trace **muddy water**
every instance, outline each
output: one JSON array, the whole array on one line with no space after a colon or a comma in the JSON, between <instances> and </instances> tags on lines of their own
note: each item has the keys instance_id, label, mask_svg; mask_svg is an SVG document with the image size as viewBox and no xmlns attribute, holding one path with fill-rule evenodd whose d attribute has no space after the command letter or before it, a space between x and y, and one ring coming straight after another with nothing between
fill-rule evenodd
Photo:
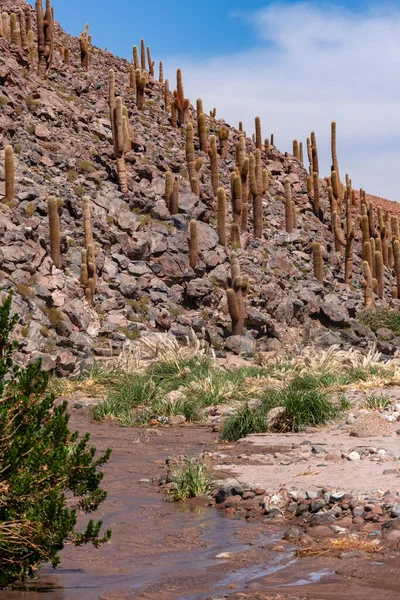
<instances>
[{"instance_id":1,"label":"muddy water","mask_svg":"<svg viewBox=\"0 0 400 600\"><path fill-rule=\"evenodd\" d=\"M92 424L81 412L73 411L72 424L81 430L91 430L93 443L100 449L113 448L113 455L105 470L104 486L110 495L97 516L114 531L111 541L98 550L88 547L75 549L67 546L62 553L60 566L57 570L42 568L37 579L23 590L0 591L0 600L75 600L79 599L92 600L202 600L222 597L226 594L250 591L249 599L254 598L252 590L280 594L281 598L294 598L305 589L317 593L309 598L365 598L351 591L350 572L341 578L334 574L336 566L323 561L299 561L294 558L293 548L286 546L281 553L271 550L282 537L282 532L260 523L249 523L241 519L225 517L221 511L194 503L168 503L151 480L154 476L165 474L165 456L181 453L195 454L204 449L215 450L218 438L206 428L197 427L165 428L148 431L118 427L108 424ZM380 598L399 598L398 587L391 597L392 590L379 590ZM374 568L382 573L387 563L378 563ZM219 553L230 553L227 559L215 559ZM359 589L361 576L359 571L354 589ZM392 572L399 582L398 568ZM366 573L372 568L367 559Z\"/></svg>"}]
</instances>

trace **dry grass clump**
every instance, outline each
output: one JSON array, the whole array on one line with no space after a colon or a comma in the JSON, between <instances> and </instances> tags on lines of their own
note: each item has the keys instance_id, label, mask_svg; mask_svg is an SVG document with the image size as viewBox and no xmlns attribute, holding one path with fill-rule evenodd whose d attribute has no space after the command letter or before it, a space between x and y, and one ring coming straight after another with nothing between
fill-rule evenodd
<instances>
[{"instance_id":1,"label":"dry grass clump","mask_svg":"<svg viewBox=\"0 0 400 600\"><path fill-rule=\"evenodd\" d=\"M341 553L355 551L363 551L370 554L379 553L383 548L376 543L377 542L360 539L345 537L345 538L325 540L314 546L298 550L296 556L301 558L306 557L315 557L330 553Z\"/></svg>"}]
</instances>

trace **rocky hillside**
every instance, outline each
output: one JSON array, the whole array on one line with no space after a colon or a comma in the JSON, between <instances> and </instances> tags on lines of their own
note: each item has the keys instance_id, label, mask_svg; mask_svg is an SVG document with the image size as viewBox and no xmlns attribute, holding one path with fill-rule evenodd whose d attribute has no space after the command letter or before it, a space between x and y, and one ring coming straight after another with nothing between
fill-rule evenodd
<instances>
[{"instance_id":1,"label":"rocky hillside","mask_svg":"<svg viewBox=\"0 0 400 600\"><path fill-rule=\"evenodd\" d=\"M204 158L197 174L200 189L193 193L189 182L185 146L187 124L172 126L170 110L165 108L165 85L150 75L145 89L143 110L137 110L135 93L130 89L130 63L96 47L94 36L88 72L81 68L79 40L64 33L56 22L54 37L54 59L46 81L37 76L37 54L31 67L28 50L4 37L0 38L0 129L2 148L10 144L14 149L15 195L0 202L0 288L14 291L14 309L20 314L18 359L22 362L42 356L45 368L65 375L89 368L95 358L117 355L125 342L155 330L168 331L182 339L193 331L210 342L219 354L230 350L251 355L298 349L307 344L352 344L367 349L377 337L355 319L364 306L359 200L350 207L355 229L354 256L350 286L344 282L344 252L336 251L326 180L319 178L320 209L315 211L315 192L307 188L308 171L296 157L282 154L272 145L261 150L262 167L268 171L268 183L262 191L262 236L253 236L253 210L250 196L248 230L241 230L240 239L230 244L231 204L231 175L236 165L236 148L242 133L229 125L228 155L218 157L219 183L227 192L227 246L219 245L215 196L211 184L210 157L199 149L196 112L191 104L186 112L186 122L193 122L196 159ZM128 112L131 136L124 155L127 172L127 194L120 193L109 108L109 69L115 72L117 98L120 94ZM230 260L233 249L237 252L242 275L249 276L249 289L244 301L246 334L233 336L226 291L230 275ZM93 304L88 303L80 282L84 238L82 197L90 197L92 231L96 253L97 282ZM58 270L51 257L47 199L52 194L59 200L61 264ZM179 211L171 216L166 204L165 191L166 173L170 171L179 183ZM384 298L375 298L376 305L387 306L392 302L391 289L394 281L393 258L391 252L385 269ZM287 234L285 219L285 184L287 180L295 208L295 228ZM194 264L189 258L189 222L197 221L198 257ZM314 278L312 243L322 244L323 274ZM3 12L27 11L29 5L22 0L2 0ZM217 117L206 117L207 135L216 134L226 123ZM378 347L389 355L396 351L397 340L381 340ZM0 195L5 196L4 152L0 162ZM246 155L256 154L256 144L248 136L245 141ZM70 66L64 63L59 47L70 49ZM345 209L338 220L343 236L347 230ZM32 12L36 48L36 15Z\"/></svg>"}]
</instances>

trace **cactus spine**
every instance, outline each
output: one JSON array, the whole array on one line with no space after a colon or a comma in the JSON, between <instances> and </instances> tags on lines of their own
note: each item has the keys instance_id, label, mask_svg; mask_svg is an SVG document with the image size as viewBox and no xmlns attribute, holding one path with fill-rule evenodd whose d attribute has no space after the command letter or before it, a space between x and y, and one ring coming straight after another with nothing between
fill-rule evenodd
<instances>
[{"instance_id":1,"label":"cactus spine","mask_svg":"<svg viewBox=\"0 0 400 600\"><path fill-rule=\"evenodd\" d=\"M57 199L53 196L49 196L47 201L48 207L49 230L50 236L50 251L51 257L56 268L60 269L60 223L58 209L58 203Z\"/></svg>"},{"instance_id":2,"label":"cactus spine","mask_svg":"<svg viewBox=\"0 0 400 600\"><path fill-rule=\"evenodd\" d=\"M291 191L291 185L289 180L285 180L285 218L286 232L290 234L293 230L293 211Z\"/></svg>"},{"instance_id":3,"label":"cactus spine","mask_svg":"<svg viewBox=\"0 0 400 600\"><path fill-rule=\"evenodd\" d=\"M13 149L9 144L5 148L5 200L8 202L14 199L15 193L15 182L14 159L14 153Z\"/></svg>"},{"instance_id":4,"label":"cactus spine","mask_svg":"<svg viewBox=\"0 0 400 600\"><path fill-rule=\"evenodd\" d=\"M323 264L322 251L321 246L319 242L313 242L312 247L313 265L315 278L322 284L324 283L324 273Z\"/></svg>"},{"instance_id":5,"label":"cactus spine","mask_svg":"<svg viewBox=\"0 0 400 600\"><path fill-rule=\"evenodd\" d=\"M217 231L220 245L226 246L226 196L225 191L223 187L219 187L217 191Z\"/></svg>"},{"instance_id":6,"label":"cactus spine","mask_svg":"<svg viewBox=\"0 0 400 600\"><path fill-rule=\"evenodd\" d=\"M136 102L138 110L142 110L144 105L144 94L146 86L148 82L148 73L137 68L136 73Z\"/></svg>"},{"instance_id":7,"label":"cactus spine","mask_svg":"<svg viewBox=\"0 0 400 600\"><path fill-rule=\"evenodd\" d=\"M198 238L198 224L196 220L192 219L189 226L190 235L189 242L189 263L192 269L195 270L198 258L199 251Z\"/></svg>"},{"instance_id":8,"label":"cactus spine","mask_svg":"<svg viewBox=\"0 0 400 600\"><path fill-rule=\"evenodd\" d=\"M50 0L46 0L46 9L44 13L42 0L36 0L37 29L38 45L38 56L39 60L38 65L38 76L43 79L46 79L52 64L54 45L54 11L51 5Z\"/></svg>"}]
</instances>

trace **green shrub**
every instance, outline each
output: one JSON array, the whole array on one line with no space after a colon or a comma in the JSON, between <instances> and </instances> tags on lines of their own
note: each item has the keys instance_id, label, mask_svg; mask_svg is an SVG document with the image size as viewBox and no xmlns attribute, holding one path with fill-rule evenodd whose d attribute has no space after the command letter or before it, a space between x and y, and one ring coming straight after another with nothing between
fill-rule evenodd
<instances>
[{"instance_id":1,"label":"green shrub","mask_svg":"<svg viewBox=\"0 0 400 600\"><path fill-rule=\"evenodd\" d=\"M42 563L49 563L55 567L59 562L59 552L67 540L77 546L92 542L96 547L109 539L111 532L107 530L103 537L99 537L102 523L90 520L83 531L76 529L77 513L89 513L97 509L106 496L106 492L99 487L103 474L97 470L109 459L110 449L95 460L95 448L89 446L89 433L82 437L68 429L67 402L55 407L55 395L45 395L49 376L41 370L40 361L21 370L13 364L12 356L17 344L9 342L9 335L18 321L18 316L11 317L11 294L0 304L0 499L0 585L4 586L16 580L26 579Z\"/></svg>"},{"instance_id":2,"label":"green shrub","mask_svg":"<svg viewBox=\"0 0 400 600\"><path fill-rule=\"evenodd\" d=\"M221 433L221 439L228 441L236 441L252 433L262 433L267 431L267 422L265 418L264 412L256 408L251 408L247 402L243 407L241 407L232 415L225 420Z\"/></svg>"},{"instance_id":3,"label":"green shrub","mask_svg":"<svg viewBox=\"0 0 400 600\"><path fill-rule=\"evenodd\" d=\"M386 328L390 330L396 335L400 334L400 312L397 310L378 308L373 309L367 309L358 314L358 320L364 325L368 327L375 332L380 328Z\"/></svg>"}]
</instances>

